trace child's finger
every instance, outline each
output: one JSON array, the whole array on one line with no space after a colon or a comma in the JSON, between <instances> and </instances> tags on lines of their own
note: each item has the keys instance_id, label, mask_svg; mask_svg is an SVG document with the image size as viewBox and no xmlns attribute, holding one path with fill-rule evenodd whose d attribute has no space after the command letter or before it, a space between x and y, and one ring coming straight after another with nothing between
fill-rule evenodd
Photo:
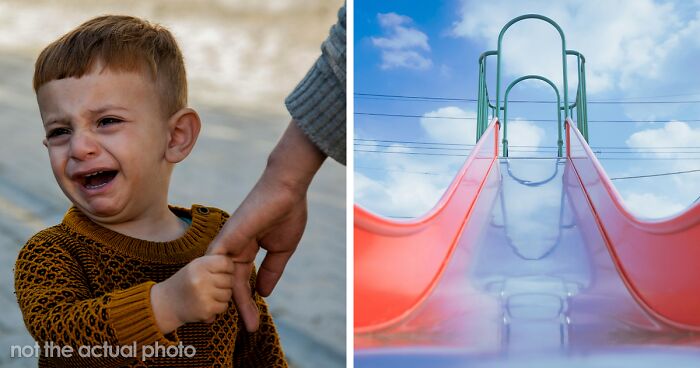
<instances>
[{"instance_id":1,"label":"child's finger","mask_svg":"<svg viewBox=\"0 0 700 368\"><path fill-rule=\"evenodd\" d=\"M208 255L202 257L207 259L207 270L211 273L218 273L233 274L235 268L233 260L229 257L224 255Z\"/></svg>"},{"instance_id":2,"label":"child's finger","mask_svg":"<svg viewBox=\"0 0 700 368\"><path fill-rule=\"evenodd\" d=\"M252 297L249 280L253 265L252 263L237 263L234 271L233 290L233 296L239 313L243 319L247 332L256 332L259 326L259 313L257 306Z\"/></svg>"},{"instance_id":3,"label":"child's finger","mask_svg":"<svg viewBox=\"0 0 700 368\"><path fill-rule=\"evenodd\" d=\"M213 289L210 295L216 302L228 304L228 303L231 299L232 295L232 291L230 288L226 289L222 288L218 289Z\"/></svg>"},{"instance_id":4,"label":"child's finger","mask_svg":"<svg viewBox=\"0 0 700 368\"><path fill-rule=\"evenodd\" d=\"M227 290L231 292L233 288L233 281L234 277L233 273L217 273L209 275L212 284L216 289ZM229 300L231 297L229 294Z\"/></svg>"}]
</instances>

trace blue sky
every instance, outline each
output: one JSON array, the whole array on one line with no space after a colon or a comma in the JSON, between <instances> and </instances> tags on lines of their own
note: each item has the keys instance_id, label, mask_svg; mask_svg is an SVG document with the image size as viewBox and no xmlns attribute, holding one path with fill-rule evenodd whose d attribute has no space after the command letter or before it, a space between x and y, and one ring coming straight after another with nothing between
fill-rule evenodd
<instances>
[{"instance_id":1,"label":"blue sky","mask_svg":"<svg viewBox=\"0 0 700 368\"><path fill-rule=\"evenodd\" d=\"M477 94L478 58L483 51L496 49L499 30L512 18L527 13L538 13L550 17L561 26L566 36L567 48L579 51L586 56L590 142L611 178L695 170L700 169L700 101L700 77L697 60L700 52L700 1L506 1L379 1L357 0L355 4L355 73L355 199L358 204L382 215L396 217L416 217L432 208L469 152L469 145L474 143L475 103L467 101L384 97L378 95L475 99ZM553 80L561 91L562 71L558 33L545 22L528 20L512 26L504 38L503 86L524 74L540 74ZM680 174L614 181L629 208L640 217L655 218L679 213L700 196L700 171ZM509 108L509 140L512 146L536 146L537 153L528 147L512 148L511 155L556 155L551 147L556 145L556 123L532 121L556 118L554 104L521 104ZM554 93L540 81L521 82L511 93L511 100L554 100ZM575 58L568 58L570 102L575 94ZM489 94L495 95L495 73L489 73ZM496 69L493 57L487 67L492 72Z\"/></svg>"}]
</instances>

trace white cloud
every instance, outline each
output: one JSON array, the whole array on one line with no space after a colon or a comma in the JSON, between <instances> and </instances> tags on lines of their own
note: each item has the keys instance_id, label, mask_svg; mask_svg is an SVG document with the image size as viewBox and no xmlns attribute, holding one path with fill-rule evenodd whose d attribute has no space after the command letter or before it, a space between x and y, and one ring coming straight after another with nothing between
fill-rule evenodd
<instances>
[{"instance_id":1,"label":"white cloud","mask_svg":"<svg viewBox=\"0 0 700 368\"><path fill-rule=\"evenodd\" d=\"M370 150L375 152L355 152L355 202L371 211L384 216L409 217L417 217L430 210L438 201L452 179L454 174L466 157L454 156L442 156L403 154L395 152L425 152L432 153L437 151L416 149L415 147L402 144L392 144L387 146L376 145Z\"/></svg>"},{"instance_id":2,"label":"white cloud","mask_svg":"<svg viewBox=\"0 0 700 368\"><path fill-rule=\"evenodd\" d=\"M412 69L428 69L431 65L431 61L415 51L391 50L382 51L382 58L383 62L381 66L384 69L389 69L402 67Z\"/></svg>"},{"instance_id":3,"label":"white cloud","mask_svg":"<svg viewBox=\"0 0 700 368\"><path fill-rule=\"evenodd\" d=\"M673 4L655 2L651 0L628 1L578 0L556 2L537 0L511 1L505 0L481 1L463 0L460 20L453 24L452 34L483 42L488 49L495 49L501 27L514 17L529 13L539 13L549 17L561 26L566 37L566 48L581 51L587 58L587 88L590 94L614 88L630 88L637 78L648 79L659 78L667 72L663 63L681 47L680 37L693 38L687 33L678 13ZM513 76L528 74L542 74L554 80L557 85L561 86L561 45L556 30L547 24L537 20L527 20L511 26L504 39L504 73ZM575 70L573 57L568 59L570 73ZM570 79L571 91L576 81L575 77Z\"/></svg>"},{"instance_id":4,"label":"white cloud","mask_svg":"<svg viewBox=\"0 0 700 368\"><path fill-rule=\"evenodd\" d=\"M355 151L355 202L369 210L384 216L417 217L429 211L438 201L471 151L459 146L433 146L410 144L397 144L383 145L376 144L370 147L364 145L362 149L370 152ZM474 144L475 136L476 112L453 106L446 106L424 113L420 121L422 132L416 133L426 141L459 144ZM520 145L537 146L544 140L545 134L543 129L530 122L524 120L514 119L509 124L509 139L511 144ZM526 170L518 174L529 180L541 180L551 175L552 167L537 162L531 165L525 163L519 164L518 168ZM389 153L391 152L428 153L430 155ZM439 147L444 149L434 150L420 147Z\"/></svg>"},{"instance_id":5,"label":"white cloud","mask_svg":"<svg viewBox=\"0 0 700 368\"><path fill-rule=\"evenodd\" d=\"M639 153L644 153L656 158L665 158L670 159L677 158L698 156L698 161L700 161L700 155L689 153L687 148L698 146L700 141L700 128L693 128L688 123L680 121L670 121L661 128L652 128L639 131L632 134L625 142L630 147L636 149ZM700 164L691 160L679 160L670 160L670 165L664 165L666 168L671 167L676 170L680 170L697 169Z\"/></svg>"},{"instance_id":6,"label":"white cloud","mask_svg":"<svg viewBox=\"0 0 700 368\"><path fill-rule=\"evenodd\" d=\"M410 17L397 14L392 12L393 13L378 13L377 17L381 26L386 28L397 27L403 24L408 24L412 23L412 19Z\"/></svg>"},{"instance_id":7,"label":"white cloud","mask_svg":"<svg viewBox=\"0 0 700 368\"><path fill-rule=\"evenodd\" d=\"M387 14L379 14L378 17L381 25L391 33L391 37L373 37L372 41L375 46L388 49L397 49L416 48L429 51L430 47L428 43L428 38L426 34L414 28L406 28L402 24L409 24L413 21L409 17L396 15L394 12ZM396 20L386 21L387 18L400 20Z\"/></svg>"},{"instance_id":8,"label":"white cloud","mask_svg":"<svg viewBox=\"0 0 700 368\"><path fill-rule=\"evenodd\" d=\"M628 209L637 216L643 218L659 218L674 215L686 208L686 206L675 202L669 198L652 193L639 193L631 192L623 195L624 202Z\"/></svg>"},{"instance_id":9,"label":"white cloud","mask_svg":"<svg viewBox=\"0 0 700 368\"><path fill-rule=\"evenodd\" d=\"M371 37L372 44L381 50L382 62L381 69L404 68L423 70L431 67L432 61L424 53L429 52L430 48L426 34L411 26L413 22L410 17L405 16L394 13L389 13L383 14L381 13L377 15L380 24L386 34L384 37Z\"/></svg>"},{"instance_id":10,"label":"white cloud","mask_svg":"<svg viewBox=\"0 0 700 368\"><path fill-rule=\"evenodd\" d=\"M545 130L526 120L517 119L508 123L508 135L509 147L526 146L521 148L521 151L531 150L540 145L545 136ZM517 148L514 152L509 152L509 156L517 157L518 156L532 156L533 152L517 152Z\"/></svg>"},{"instance_id":11,"label":"white cloud","mask_svg":"<svg viewBox=\"0 0 700 368\"><path fill-rule=\"evenodd\" d=\"M357 171L354 178L356 203L371 211L384 216L411 217L417 217L431 209L437 202L445 189L444 179L440 181L415 174L389 171L382 179L371 178Z\"/></svg>"},{"instance_id":12,"label":"white cloud","mask_svg":"<svg viewBox=\"0 0 700 368\"><path fill-rule=\"evenodd\" d=\"M671 121L665 124L663 128L649 129L644 130L633 133L626 141L627 145L634 148L647 148L670 147L689 147L696 146L700 140L700 128L695 129L690 127L688 123L680 121Z\"/></svg>"},{"instance_id":13,"label":"white cloud","mask_svg":"<svg viewBox=\"0 0 700 368\"><path fill-rule=\"evenodd\" d=\"M426 132L429 137L435 141L446 143L474 144L476 135L476 113L472 111L467 111L455 106L447 106L424 114L420 121L421 126Z\"/></svg>"},{"instance_id":14,"label":"white cloud","mask_svg":"<svg viewBox=\"0 0 700 368\"><path fill-rule=\"evenodd\" d=\"M688 149L697 146L700 141L700 128L693 128L688 123L679 121L672 121L667 123L661 128L654 128L646 129L633 133L625 142L629 148L633 148L640 157L647 157L653 159L647 161L641 174L693 170L700 168L700 156L695 149ZM689 173L641 180L636 178L634 182L622 183L616 182L626 204L632 212L639 216L650 218L662 217L677 213L689 205L700 193L698 189L700 185L697 174ZM689 159L696 156L697 159Z\"/></svg>"},{"instance_id":15,"label":"white cloud","mask_svg":"<svg viewBox=\"0 0 700 368\"><path fill-rule=\"evenodd\" d=\"M447 106L425 113L420 120L421 126L425 131L429 137L436 141L448 143L474 144L476 136L476 113L472 111L453 106ZM538 146L543 142L545 135L545 130L527 120L516 118L508 122L508 133L509 145L530 146Z\"/></svg>"},{"instance_id":16,"label":"white cloud","mask_svg":"<svg viewBox=\"0 0 700 368\"><path fill-rule=\"evenodd\" d=\"M375 152L355 152L355 202L369 210L385 216L396 216L417 217L429 211L438 201L471 151L466 147L405 144L392 144L387 146L375 145L370 148L363 146L363 150L370 150ZM463 110L454 106L445 106L424 114L419 123L422 130L417 136L425 137L423 141L446 143L473 144L475 137L475 120L463 120L458 118L473 118L477 115L473 111ZM399 154L390 152L426 153L428 155L414 154ZM423 147L444 148L449 149L427 149Z\"/></svg>"},{"instance_id":17,"label":"white cloud","mask_svg":"<svg viewBox=\"0 0 700 368\"><path fill-rule=\"evenodd\" d=\"M447 106L425 113L420 120L421 127L433 141L447 143L470 144L475 144L476 136L476 113L470 110L464 110L458 107L452 106ZM537 147L544 141L546 134L542 128L529 121L520 118L516 118L508 122L508 134L509 146L526 146L530 149ZM521 151L525 148L518 147ZM501 139L503 131L501 129ZM513 155L518 155L515 151Z\"/></svg>"}]
</instances>

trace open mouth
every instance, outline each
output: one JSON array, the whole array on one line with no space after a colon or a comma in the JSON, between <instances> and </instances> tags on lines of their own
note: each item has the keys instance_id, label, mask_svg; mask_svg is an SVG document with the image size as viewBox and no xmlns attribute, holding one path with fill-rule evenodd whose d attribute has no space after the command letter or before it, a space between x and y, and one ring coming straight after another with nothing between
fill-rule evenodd
<instances>
[{"instance_id":1,"label":"open mouth","mask_svg":"<svg viewBox=\"0 0 700 368\"><path fill-rule=\"evenodd\" d=\"M114 179L119 171L113 170L106 170L104 171L100 171L88 174L82 177L82 185L87 189L97 189L102 187L106 185Z\"/></svg>"}]
</instances>

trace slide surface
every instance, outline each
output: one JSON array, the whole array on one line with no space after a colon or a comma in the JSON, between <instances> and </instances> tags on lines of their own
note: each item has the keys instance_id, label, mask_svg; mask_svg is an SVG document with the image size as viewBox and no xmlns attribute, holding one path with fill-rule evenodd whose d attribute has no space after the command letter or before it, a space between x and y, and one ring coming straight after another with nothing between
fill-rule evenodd
<instances>
[{"instance_id":1,"label":"slide surface","mask_svg":"<svg viewBox=\"0 0 700 368\"><path fill-rule=\"evenodd\" d=\"M437 206L424 217L411 221L390 221L355 208L355 362L357 367L392 366L498 366L505 360L517 368L523 354L540 366L617 366L636 362L636 366L657 366L662 362L695 367L700 361L700 312L700 277L700 206L693 207L675 218L646 223L631 216L593 154L572 123L567 120L567 157L556 159L498 158L498 123L494 120Z\"/></svg>"}]
</instances>

